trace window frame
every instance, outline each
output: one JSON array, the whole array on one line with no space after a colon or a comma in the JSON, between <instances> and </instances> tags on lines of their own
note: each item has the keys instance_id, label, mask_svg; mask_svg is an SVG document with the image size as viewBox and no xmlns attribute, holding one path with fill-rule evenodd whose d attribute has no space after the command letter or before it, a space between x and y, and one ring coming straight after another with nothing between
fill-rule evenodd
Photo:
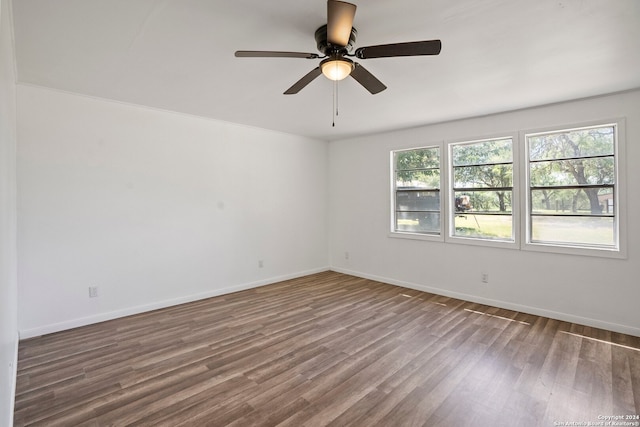
<instances>
[{"instance_id":1,"label":"window frame","mask_svg":"<svg viewBox=\"0 0 640 427\"><path fill-rule=\"evenodd\" d=\"M627 259L627 220L626 120L623 116L611 119L590 121L579 123L554 125L516 131L498 133L477 138L458 138L411 148L390 149L390 216L389 220L390 228L389 237L440 242L521 250L544 253L550 253L620 259ZM614 156L615 178L614 187L615 215L614 220L617 243L615 247L592 246L550 242L532 242L530 238L531 234L531 199L529 145L527 136L535 134L552 133L602 126L614 125L616 130L614 145ZM513 170L512 185L512 211L513 241L486 239L474 237L453 235L455 208L455 194L453 188L453 178L452 145L497 140L507 138L512 139L512 166ZM395 231L396 189L395 153L426 148L440 148L440 235L401 231Z\"/></svg>"},{"instance_id":2,"label":"window frame","mask_svg":"<svg viewBox=\"0 0 640 427\"><path fill-rule=\"evenodd\" d=\"M451 140L446 141L447 164L447 201L446 206L447 230L444 242L469 245L494 247L498 248L519 249L520 245L520 187L519 134L512 131L498 133L488 136ZM472 144L498 140L511 139L512 157L511 161L512 171L512 198L511 207L512 239L508 240L455 235L455 201L453 151L455 146Z\"/></svg>"},{"instance_id":3,"label":"window frame","mask_svg":"<svg viewBox=\"0 0 640 427\"><path fill-rule=\"evenodd\" d=\"M524 130L519 133L524 146L522 161L523 187L526 193L522 200L522 249L529 251L575 255L603 257L625 259L627 255L626 231L627 227L626 203L625 124L624 118L618 118L607 120L600 120L568 125L556 126L547 126L543 128ZM530 174L531 166L529 141L528 137L548 133L553 133L601 127L614 126L615 132L613 161L615 170L613 189L614 205L614 231L616 244L611 247L574 243L532 241L532 220L531 181Z\"/></svg>"},{"instance_id":4,"label":"window frame","mask_svg":"<svg viewBox=\"0 0 640 427\"><path fill-rule=\"evenodd\" d=\"M444 177L443 165L445 161L445 152L443 143L433 143L422 146L390 150L390 226L389 237L418 240L444 242L444 234L446 217L444 208L445 204L445 198L443 197ZM438 190L439 198L439 205L440 227L438 233L425 233L408 231L396 230L396 215L397 211L396 206L397 195L396 176L397 171L395 161L397 153L426 149L439 149L439 186ZM427 189L428 192L434 189Z\"/></svg>"}]
</instances>

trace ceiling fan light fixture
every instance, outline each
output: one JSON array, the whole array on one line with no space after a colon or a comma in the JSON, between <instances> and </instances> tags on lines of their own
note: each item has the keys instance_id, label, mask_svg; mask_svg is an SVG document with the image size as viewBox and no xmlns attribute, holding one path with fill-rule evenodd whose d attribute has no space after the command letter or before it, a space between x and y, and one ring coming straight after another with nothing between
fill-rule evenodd
<instances>
[{"instance_id":1,"label":"ceiling fan light fixture","mask_svg":"<svg viewBox=\"0 0 640 427\"><path fill-rule=\"evenodd\" d=\"M343 80L350 75L354 68L354 64L351 60L344 58L330 58L323 61L320 65L322 73L330 80L335 81Z\"/></svg>"}]
</instances>

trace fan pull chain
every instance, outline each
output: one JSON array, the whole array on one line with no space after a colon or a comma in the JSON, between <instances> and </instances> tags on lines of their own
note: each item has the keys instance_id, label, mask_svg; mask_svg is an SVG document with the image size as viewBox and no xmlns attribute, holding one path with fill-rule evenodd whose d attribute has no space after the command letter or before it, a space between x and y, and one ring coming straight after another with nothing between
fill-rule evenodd
<instances>
[{"instance_id":1,"label":"fan pull chain","mask_svg":"<svg viewBox=\"0 0 640 427\"><path fill-rule=\"evenodd\" d=\"M336 118L339 114L338 108L339 102L339 95L338 86L338 82L336 79L335 84L335 90L336 96L335 94L336 99L335 112Z\"/></svg>"},{"instance_id":2,"label":"fan pull chain","mask_svg":"<svg viewBox=\"0 0 640 427\"><path fill-rule=\"evenodd\" d=\"M333 112L334 112L333 116L332 127L335 127L335 118L339 115L338 106L338 81L334 79L333 94Z\"/></svg>"}]
</instances>

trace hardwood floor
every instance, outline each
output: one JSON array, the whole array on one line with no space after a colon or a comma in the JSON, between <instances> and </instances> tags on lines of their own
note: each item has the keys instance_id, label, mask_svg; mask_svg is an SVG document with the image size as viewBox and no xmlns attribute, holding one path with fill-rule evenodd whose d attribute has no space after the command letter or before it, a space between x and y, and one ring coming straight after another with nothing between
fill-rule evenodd
<instances>
[{"instance_id":1,"label":"hardwood floor","mask_svg":"<svg viewBox=\"0 0 640 427\"><path fill-rule=\"evenodd\" d=\"M31 339L20 342L15 425L78 426L202 426L528 426L557 426L559 422L594 423L607 416L640 414L640 338L411 290L332 272L327 272L276 284Z\"/></svg>"}]
</instances>

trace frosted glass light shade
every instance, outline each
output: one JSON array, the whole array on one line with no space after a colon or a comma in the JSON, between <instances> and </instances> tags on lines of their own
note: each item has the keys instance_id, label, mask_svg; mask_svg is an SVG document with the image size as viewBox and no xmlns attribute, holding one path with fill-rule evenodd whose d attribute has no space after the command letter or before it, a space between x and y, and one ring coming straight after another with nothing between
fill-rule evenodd
<instances>
[{"instance_id":1,"label":"frosted glass light shade","mask_svg":"<svg viewBox=\"0 0 640 427\"><path fill-rule=\"evenodd\" d=\"M345 78L353 71L354 65L352 61L344 59L332 59L325 62L321 63L321 70L324 75L329 79L335 81L341 80Z\"/></svg>"}]
</instances>

